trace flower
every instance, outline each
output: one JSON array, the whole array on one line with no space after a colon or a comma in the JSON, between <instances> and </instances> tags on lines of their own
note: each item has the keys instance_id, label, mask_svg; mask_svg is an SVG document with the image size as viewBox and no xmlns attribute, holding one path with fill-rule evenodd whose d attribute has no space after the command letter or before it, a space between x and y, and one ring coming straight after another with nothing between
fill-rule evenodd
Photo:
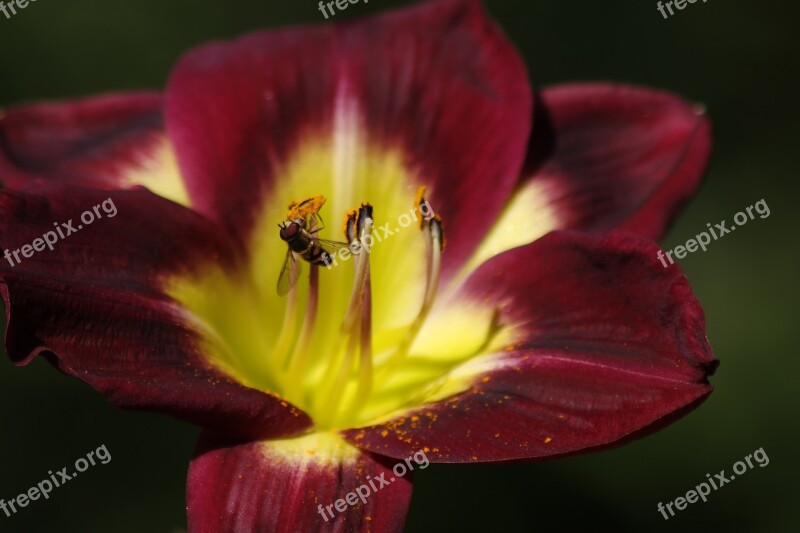
<instances>
[{"instance_id":1,"label":"flower","mask_svg":"<svg viewBox=\"0 0 800 533\"><path fill-rule=\"evenodd\" d=\"M23 366L42 353L63 373L82 379L120 406L168 413L206 428L187 477L188 517L191 532L328 530L345 521L349 530L390 531L401 529L411 497L411 476L393 477L393 465L421 453L432 462L508 461L558 456L615 445L653 430L694 408L712 392L707 378L717 365L706 338L703 312L680 269L658 263L655 243L699 184L710 150L709 125L701 113L675 96L645 89L604 84L581 84L531 91L522 59L474 0L442 0L356 22L258 33L231 42L208 44L188 53L174 69L165 93L117 94L68 103L27 105L6 111L0 123L0 236L8 249L30 242L52 226L110 198L118 214L67 236L52 249L0 267L0 287L8 318L6 345L9 358ZM418 231L397 231L349 263L330 270L311 265L284 298L274 289L288 248L275 225L286 220L288 203L322 195L326 204L318 216L335 219L363 204L358 232L351 217L348 240L382 230L425 200L437 211ZM392 477L391 482L341 511L334 503L361 485ZM331 225L308 236L341 240Z\"/></svg>"}]
</instances>

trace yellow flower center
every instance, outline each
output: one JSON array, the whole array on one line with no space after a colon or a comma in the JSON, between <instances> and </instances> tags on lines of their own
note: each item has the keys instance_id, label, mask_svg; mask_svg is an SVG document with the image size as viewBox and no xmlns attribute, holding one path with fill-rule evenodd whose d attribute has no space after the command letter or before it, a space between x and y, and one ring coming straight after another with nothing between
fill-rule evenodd
<instances>
[{"instance_id":1,"label":"yellow flower center","mask_svg":"<svg viewBox=\"0 0 800 533\"><path fill-rule=\"evenodd\" d=\"M307 143L285 170L264 203L245 272L225 272L211 260L202 274L165 279L168 293L179 303L183 317L202 338L201 350L208 362L243 385L278 395L307 412L319 430L355 427L371 423L403 410L466 390L475 373L464 369L464 361L509 342L511 331L496 324L496 310L479 302L462 302L445 310L430 313L437 295L443 238L438 220L422 224L421 232L414 217L421 199L414 197L420 183L407 172L401 154L371 146L354 130L330 139ZM318 193L328 199L320 214L326 221L335 220L366 200L374 207L374 216L357 231L356 238L371 234L375 241L371 250L329 266L313 266L300 258L302 273L292 291L282 298L275 287L288 249L275 225L286 220L288 201L312 197ZM328 224L315 238L341 241L346 238L331 231L339 224Z\"/></svg>"}]
</instances>

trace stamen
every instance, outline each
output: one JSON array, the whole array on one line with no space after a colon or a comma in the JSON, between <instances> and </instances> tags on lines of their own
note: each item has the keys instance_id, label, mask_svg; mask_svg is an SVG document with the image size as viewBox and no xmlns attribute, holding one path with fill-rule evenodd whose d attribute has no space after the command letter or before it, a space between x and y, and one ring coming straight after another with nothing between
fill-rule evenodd
<instances>
[{"instance_id":1,"label":"stamen","mask_svg":"<svg viewBox=\"0 0 800 533\"><path fill-rule=\"evenodd\" d=\"M363 298L363 294L369 262L369 253L359 253L356 265L356 270L354 284L354 288L343 323L343 330L350 331L358 315ZM360 212L358 224L361 242L365 241L367 235L371 238L371 234L373 229L373 222L371 215L372 210L371 206L365 205L362 209L368 208L370 217L363 217Z\"/></svg>"},{"instance_id":2,"label":"stamen","mask_svg":"<svg viewBox=\"0 0 800 533\"><path fill-rule=\"evenodd\" d=\"M301 331L289 362L287 389L287 397L297 398L302 393L303 377L305 375L308 362L308 355L317 316L319 292L319 266L311 263L310 267L308 299Z\"/></svg>"},{"instance_id":3,"label":"stamen","mask_svg":"<svg viewBox=\"0 0 800 533\"><path fill-rule=\"evenodd\" d=\"M391 375L391 371L407 357L410 350L425 322L434 303L438 289L441 269L441 258L444 245L444 237L441 218L436 214L431 220L423 221L422 230L426 245L427 270L426 285L423 303L417 316L397 349L382 366L379 371L382 379ZM417 207L425 201L418 192Z\"/></svg>"},{"instance_id":4,"label":"stamen","mask_svg":"<svg viewBox=\"0 0 800 533\"><path fill-rule=\"evenodd\" d=\"M273 370L280 374L284 374L296 329L298 293L296 286L292 286L287 295L287 300L283 323L276 343L268 360L272 366ZM294 262L290 268L295 269L299 269L299 263Z\"/></svg>"},{"instance_id":5,"label":"stamen","mask_svg":"<svg viewBox=\"0 0 800 533\"><path fill-rule=\"evenodd\" d=\"M334 369L330 374L335 377L328 389L323 391L322 398L324 398L326 403L322 406L321 415L321 420L331 421L336 418L347 383L351 376L355 360L355 356L359 348L359 323L355 323L353 328L347 337L343 336L339 338L343 341L346 337L348 340L347 347L342 361L338 369Z\"/></svg>"},{"instance_id":6,"label":"stamen","mask_svg":"<svg viewBox=\"0 0 800 533\"><path fill-rule=\"evenodd\" d=\"M366 269L363 292L361 299L361 312L358 377L355 397L350 410L352 416L356 415L364 403L372 388L372 309L370 261L365 259ZM363 246L371 246L365 242L368 236L371 240L373 220L373 207L368 204L362 204L357 216L354 230L348 227L347 237L353 245L352 236L360 236L360 246L352 246L361 256L370 254L369 248L363 251Z\"/></svg>"},{"instance_id":7,"label":"stamen","mask_svg":"<svg viewBox=\"0 0 800 533\"><path fill-rule=\"evenodd\" d=\"M357 387L350 414L353 416L357 415L372 390L373 367L372 328L371 277L369 263L368 262L365 284L364 297L362 304L362 308L360 334L360 352Z\"/></svg>"},{"instance_id":8,"label":"stamen","mask_svg":"<svg viewBox=\"0 0 800 533\"><path fill-rule=\"evenodd\" d=\"M331 376L332 380L322 384L320 394L316 397L325 404L318 405L321 420L329 421L336 417L348 381L351 375L356 352L360 352L359 379L357 390L365 397L371 388L371 356L372 352L371 339L371 288L369 266L369 253L357 253L353 291L341 326L340 331L326 375ZM368 204L362 204L356 224L361 242L370 239L373 230L372 207ZM352 234L352 226L346 217L345 232L349 239ZM346 341L349 341L343 359L340 364L338 355Z\"/></svg>"},{"instance_id":9,"label":"stamen","mask_svg":"<svg viewBox=\"0 0 800 533\"><path fill-rule=\"evenodd\" d=\"M281 371L287 397L304 404L310 383L314 383L316 390L309 400L319 427L335 427L340 421L356 419L374 390L374 380L388 381L392 370L403 363L408 356L434 305L438 290L442 265L442 254L445 242L441 218L433 213L425 198L425 187L420 187L416 196L414 209L425 243L426 270L423 300L417 316L407 328L397 348L384 360L380 362L376 373L373 360L371 276L370 255L374 225L373 207L366 203L345 213L343 230L355 260L354 281L351 294L330 356L321 369L310 361L310 349L317 319L319 300L319 265L311 263L308 298L300 334L295 333L298 317L298 292L295 286L290 289L285 317L272 359ZM306 214L315 222L319 213L305 211L318 207L319 201L315 204L310 200L290 205L290 211ZM315 371L323 371L319 381L306 379L312 363Z\"/></svg>"}]
</instances>

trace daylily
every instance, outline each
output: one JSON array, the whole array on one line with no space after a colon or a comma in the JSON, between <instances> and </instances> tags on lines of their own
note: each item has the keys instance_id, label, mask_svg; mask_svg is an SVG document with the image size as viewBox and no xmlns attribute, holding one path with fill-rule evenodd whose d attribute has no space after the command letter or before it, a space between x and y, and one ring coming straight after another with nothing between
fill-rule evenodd
<instances>
[{"instance_id":1,"label":"daylily","mask_svg":"<svg viewBox=\"0 0 800 533\"><path fill-rule=\"evenodd\" d=\"M538 459L615 445L657 428L696 407L712 392L707 378L717 364L706 339L703 312L678 266L663 267L656 257L658 239L699 184L711 149L708 122L697 108L670 94L619 85L581 84L532 91L522 59L476 1L443 0L359 21L260 33L191 50L176 66L164 93L115 94L75 102L25 105L5 111L0 125L0 237L3 248L16 248L110 197L118 210L116 218L97 221L15 266L1 264L0 287L8 316L6 345L9 358L23 366L42 353L63 373L83 380L121 407L164 412L206 428L188 473L188 529L198 532L401 530L411 495L411 475L400 477L332 517L325 508L371 480L395 478L391 467L421 451L432 463ZM278 233L290 203L317 196L326 198L319 215L329 223L315 236L341 241L339 218L367 202L358 237L383 226L396 231L350 261L329 269L298 260L306 273L284 298L275 289L287 246ZM401 230L395 221L427 200L439 217Z\"/></svg>"}]
</instances>

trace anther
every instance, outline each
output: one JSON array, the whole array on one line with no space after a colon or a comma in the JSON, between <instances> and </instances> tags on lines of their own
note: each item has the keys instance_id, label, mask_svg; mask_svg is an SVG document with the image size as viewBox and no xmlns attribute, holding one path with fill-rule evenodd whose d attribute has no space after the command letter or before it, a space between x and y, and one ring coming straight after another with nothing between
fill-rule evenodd
<instances>
[{"instance_id":1,"label":"anther","mask_svg":"<svg viewBox=\"0 0 800 533\"><path fill-rule=\"evenodd\" d=\"M355 209L350 209L345 213L343 226L343 230L347 243L350 244L357 241L358 236L357 229L357 221L359 210Z\"/></svg>"}]
</instances>

